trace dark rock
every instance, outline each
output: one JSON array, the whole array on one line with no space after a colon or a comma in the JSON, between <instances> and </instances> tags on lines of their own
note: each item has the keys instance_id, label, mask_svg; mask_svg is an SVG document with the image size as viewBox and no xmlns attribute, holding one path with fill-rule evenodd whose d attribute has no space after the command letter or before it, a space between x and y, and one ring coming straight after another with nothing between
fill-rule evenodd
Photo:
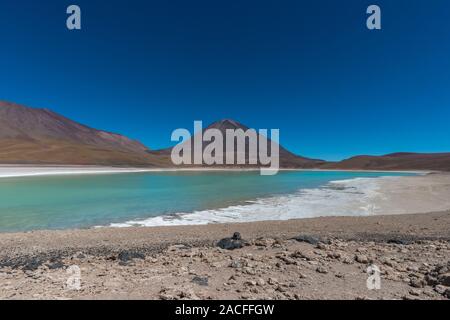
<instances>
[{"instance_id":1,"label":"dark rock","mask_svg":"<svg viewBox=\"0 0 450 320\"><path fill-rule=\"evenodd\" d=\"M233 235L232 239L235 240L241 240L242 238L240 233L239 232L235 232Z\"/></svg>"},{"instance_id":2,"label":"dark rock","mask_svg":"<svg viewBox=\"0 0 450 320\"><path fill-rule=\"evenodd\" d=\"M217 244L217 246L223 249L230 250L238 249L243 247L244 246L248 245L248 242L242 239L240 234L239 232L235 232L231 238L224 238L220 240Z\"/></svg>"},{"instance_id":3,"label":"dark rock","mask_svg":"<svg viewBox=\"0 0 450 320\"><path fill-rule=\"evenodd\" d=\"M411 286L415 288L421 288L425 287L426 283L425 284L425 280L421 279L412 279L410 283Z\"/></svg>"},{"instance_id":4,"label":"dark rock","mask_svg":"<svg viewBox=\"0 0 450 320\"><path fill-rule=\"evenodd\" d=\"M123 251L119 253L118 258L120 261L124 263L130 261L134 259L145 259L145 255L141 253L133 251Z\"/></svg>"},{"instance_id":5,"label":"dark rock","mask_svg":"<svg viewBox=\"0 0 450 320\"><path fill-rule=\"evenodd\" d=\"M445 273L447 274L443 274L439 275L438 279L437 279L439 283L439 284L450 287L450 273Z\"/></svg>"},{"instance_id":6,"label":"dark rock","mask_svg":"<svg viewBox=\"0 0 450 320\"><path fill-rule=\"evenodd\" d=\"M191 282L192 282L201 286L208 286L208 278L206 277L195 276L192 280Z\"/></svg>"},{"instance_id":7,"label":"dark rock","mask_svg":"<svg viewBox=\"0 0 450 320\"><path fill-rule=\"evenodd\" d=\"M447 289L444 294L444 296L448 299L450 299L450 289Z\"/></svg>"},{"instance_id":8,"label":"dark rock","mask_svg":"<svg viewBox=\"0 0 450 320\"><path fill-rule=\"evenodd\" d=\"M39 259L35 258L31 258L23 265L22 270L29 271L34 271L38 269L43 263L43 261Z\"/></svg>"},{"instance_id":9,"label":"dark rock","mask_svg":"<svg viewBox=\"0 0 450 320\"><path fill-rule=\"evenodd\" d=\"M428 285L430 286L434 286L438 284L438 282L437 278L434 277L428 274L428 275L425 276L425 280Z\"/></svg>"},{"instance_id":10,"label":"dark rock","mask_svg":"<svg viewBox=\"0 0 450 320\"><path fill-rule=\"evenodd\" d=\"M318 243L322 242L321 239L320 239L316 237L305 235L300 235L298 236L291 239L293 239L300 242L304 242L314 245L320 244Z\"/></svg>"},{"instance_id":11,"label":"dark rock","mask_svg":"<svg viewBox=\"0 0 450 320\"><path fill-rule=\"evenodd\" d=\"M390 244L407 245L411 244L411 241L409 240L402 239L398 238L395 238L387 240L387 243Z\"/></svg>"},{"instance_id":12,"label":"dark rock","mask_svg":"<svg viewBox=\"0 0 450 320\"><path fill-rule=\"evenodd\" d=\"M51 262L46 265L50 270L51 270L64 268L65 266L63 262L59 260L57 261L49 261Z\"/></svg>"}]
</instances>

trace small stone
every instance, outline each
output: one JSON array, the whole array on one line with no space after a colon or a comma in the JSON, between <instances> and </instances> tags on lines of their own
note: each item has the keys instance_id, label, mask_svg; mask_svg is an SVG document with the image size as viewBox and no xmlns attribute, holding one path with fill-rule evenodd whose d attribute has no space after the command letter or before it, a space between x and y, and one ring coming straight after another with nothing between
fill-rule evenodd
<instances>
[{"instance_id":1,"label":"small stone","mask_svg":"<svg viewBox=\"0 0 450 320\"><path fill-rule=\"evenodd\" d=\"M341 261L345 264L353 264L354 262L354 260L349 257L346 257Z\"/></svg>"},{"instance_id":2,"label":"small stone","mask_svg":"<svg viewBox=\"0 0 450 320\"><path fill-rule=\"evenodd\" d=\"M444 296L448 299L450 299L450 289L447 289L444 294Z\"/></svg>"},{"instance_id":3,"label":"small stone","mask_svg":"<svg viewBox=\"0 0 450 320\"><path fill-rule=\"evenodd\" d=\"M128 262L135 259L145 259L145 255L141 253L138 252L125 250L119 253L118 258L121 262Z\"/></svg>"},{"instance_id":4,"label":"small stone","mask_svg":"<svg viewBox=\"0 0 450 320\"><path fill-rule=\"evenodd\" d=\"M449 289L444 286L440 285L436 285L434 288L435 291L440 294L443 294Z\"/></svg>"},{"instance_id":5,"label":"small stone","mask_svg":"<svg viewBox=\"0 0 450 320\"><path fill-rule=\"evenodd\" d=\"M446 286L450 286L450 273L447 273L439 275L437 281L438 279L439 284Z\"/></svg>"},{"instance_id":6,"label":"small stone","mask_svg":"<svg viewBox=\"0 0 450 320\"><path fill-rule=\"evenodd\" d=\"M402 239L394 238L393 239L389 239L387 242L387 243L392 244L403 245L407 245L411 243L411 241L406 240Z\"/></svg>"},{"instance_id":7,"label":"small stone","mask_svg":"<svg viewBox=\"0 0 450 320\"><path fill-rule=\"evenodd\" d=\"M367 264L369 261L367 257L367 256L359 254L360 255L356 255L355 258L356 261L363 264Z\"/></svg>"},{"instance_id":8,"label":"small stone","mask_svg":"<svg viewBox=\"0 0 450 320\"><path fill-rule=\"evenodd\" d=\"M274 290L281 292L282 293L286 292L286 289L279 285L278 285L276 289Z\"/></svg>"},{"instance_id":9,"label":"small stone","mask_svg":"<svg viewBox=\"0 0 450 320\"><path fill-rule=\"evenodd\" d=\"M327 255L327 257L334 259L340 259L342 255L338 252L329 252Z\"/></svg>"},{"instance_id":10,"label":"small stone","mask_svg":"<svg viewBox=\"0 0 450 320\"><path fill-rule=\"evenodd\" d=\"M243 267L243 263L242 265L241 261L237 260L233 260L230 264L229 266L232 268L238 269L236 268L241 268Z\"/></svg>"},{"instance_id":11,"label":"small stone","mask_svg":"<svg viewBox=\"0 0 450 320\"><path fill-rule=\"evenodd\" d=\"M327 274L328 272L326 269L320 266L316 268L316 272L323 274Z\"/></svg>"},{"instance_id":12,"label":"small stone","mask_svg":"<svg viewBox=\"0 0 450 320\"><path fill-rule=\"evenodd\" d=\"M208 277L203 277L197 276L193 278L191 282L192 282L201 286L208 286Z\"/></svg>"},{"instance_id":13,"label":"small stone","mask_svg":"<svg viewBox=\"0 0 450 320\"><path fill-rule=\"evenodd\" d=\"M422 288L424 287L426 283L425 284L425 280L421 279L420 279L414 278L416 279L411 279L410 286L414 287L415 288Z\"/></svg>"},{"instance_id":14,"label":"small stone","mask_svg":"<svg viewBox=\"0 0 450 320\"><path fill-rule=\"evenodd\" d=\"M387 260L383 261L383 265L384 264L388 266L393 268L397 266L397 263L396 262L389 259L385 259Z\"/></svg>"},{"instance_id":15,"label":"small stone","mask_svg":"<svg viewBox=\"0 0 450 320\"><path fill-rule=\"evenodd\" d=\"M433 277L430 275L426 275L424 279L425 279L425 280L428 285L433 286L438 285L438 281L437 278Z\"/></svg>"},{"instance_id":16,"label":"small stone","mask_svg":"<svg viewBox=\"0 0 450 320\"><path fill-rule=\"evenodd\" d=\"M288 257L280 256L282 257L277 257L281 260L286 264L289 265L296 264L296 261Z\"/></svg>"},{"instance_id":17,"label":"small stone","mask_svg":"<svg viewBox=\"0 0 450 320\"><path fill-rule=\"evenodd\" d=\"M304 235L300 235L298 236L291 239L293 239L299 242L305 242L313 245L317 245L320 241L320 239L312 236Z\"/></svg>"},{"instance_id":18,"label":"small stone","mask_svg":"<svg viewBox=\"0 0 450 320\"><path fill-rule=\"evenodd\" d=\"M217 244L217 246L223 249L229 250L233 250L242 248L244 246L248 245L248 242L242 239L240 234L239 232L235 232L231 238L224 238L220 240Z\"/></svg>"},{"instance_id":19,"label":"small stone","mask_svg":"<svg viewBox=\"0 0 450 320\"><path fill-rule=\"evenodd\" d=\"M60 261L53 261L48 264L47 265L48 269L52 270L56 269L60 269L65 267L64 263Z\"/></svg>"},{"instance_id":20,"label":"small stone","mask_svg":"<svg viewBox=\"0 0 450 320\"><path fill-rule=\"evenodd\" d=\"M408 271L413 272L419 272L419 268L416 266L408 266L407 269Z\"/></svg>"},{"instance_id":21,"label":"small stone","mask_svg":"<svg viewBox=\"0 0 450 320\"><path fill-rule=\"evenodd\" d=\"M185 245L181 244L175 244L177 245L173 245L169 246L167 250L171 252L177 251L182 249L186 249L189 248Z\"/></svg>"},{"instance_id":22,"label":"small stone","mask_svg":"<svg viewBox=\"0 0 450 320\"><path fill-rule=\"evenodd\" d=\"M409 292L411 295L416 296L420 296L422 292L421 290L413 289L412 288Z\"/></svg>"},{"instance_id":23,"label":"small stone","mask_svg":"<svg viewBox=\"0 0 450 320\"><path fill-rule=\"evenodd\" d=\"M256 271L253 269L249 267L244 267L243 270L244 273L250 275L256 275Z\"/></svg>"}]
</instances>

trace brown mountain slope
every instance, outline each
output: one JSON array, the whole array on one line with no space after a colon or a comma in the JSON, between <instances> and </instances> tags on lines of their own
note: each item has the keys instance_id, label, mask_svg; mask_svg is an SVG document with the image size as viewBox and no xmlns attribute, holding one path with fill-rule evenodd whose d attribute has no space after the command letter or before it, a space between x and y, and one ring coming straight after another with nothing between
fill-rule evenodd
<instances>
[{"instance_id":1,"label":"brown mountain slope","mask_svg":"<svg viewBox=\"0 0 450 320\"><path fill-rule=\"evenodd\" d=\"M357 156L335 163L327 163L322 165L321 168L326 169L348 169L371 170L425 170L450 171L450 153L394 153L381 156L369 156L367 155Z\"/></svg>"},{"instance_id":2,"label":"brown mountain slope","mask_svg":"<svg viewBox=\"0 0 450 320\"><path fill-rule=\"evenodd\" d=\"M47 109L35 109L15 104L0 101L0 139L16 139L28 141L50 140L61 140L68 141L79 144L84 144L94 146L101 148L111 148L115 150L138 152L144 152L149 149L138 142L118 134L93 129L68 119Z\"/></svg>"},{"instance_id":3,"label":"brown mountain slope","mask_svg":"<svg viewBox=\"0 0 450 320\"><path fill-rule=\"evenodd\" d=\"M321 165L325 162L322 160L311 159L295 155L280 145L279 150L280 167L285 168L314 168ZM203 130L203 132L209 129L215 129L219 130L222 134L224 138L223 144L224 148L224 163L226 162L225 159L226 155L225 151L226 141L225 143L226 130L230 129L234 130L241 129L245 131L249 129L248 127L234 120L228 119L224 119L213 123ZM169 160L172 148L165 149L154 151L149 151L150 154L161 156ZM246 141L246 163L248 163L248 141ZM202 146L203 150L210 142L204 142ZM184 143L192 143L192 139L189 140ZM270 145L270 138L269 140L269 147ZM234 151L236 153L236 147ZM251 165L245 165L246 167ZM270 154L270 147L269 152Z\"/></svg>"},{"instance_id":4,"label":"brown mountain slope","mask_svg":"<svg viewBox=\"0 0 450 320\"><path fill-rule=\"evenodd\" d=\"M166 164L158 158L147 154L148 148L138 142L121 135L94 129L75 122L46 109L35 109L16 104L0 101L0 163L14 164L18 163L23 164L27 163L34 164L78 164L101 165L135 165L162 166Z\"/></svg>"}]
</instances>

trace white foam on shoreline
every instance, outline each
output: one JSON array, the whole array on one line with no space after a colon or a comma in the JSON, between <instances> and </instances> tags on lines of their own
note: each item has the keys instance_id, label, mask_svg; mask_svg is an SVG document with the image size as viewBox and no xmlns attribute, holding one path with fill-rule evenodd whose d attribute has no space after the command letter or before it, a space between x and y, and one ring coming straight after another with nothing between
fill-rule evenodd
<instances>
[{"instance_id":1,"label":"white foam on shoreline","mask_svg":"<svg viewBox=\"0 0 450 320\"><path fill-rule=\"evenodd\" d=\"M397 177L381 177L379 178L358 178L346 180L333 181L322 187L311 189L302 189L295 193L258 199L254 201L249 201L245 204L226 207L218 209L197 211L190 213L180 213L153 217L146 219L129 221L122 223L113 223L109 227L154 226L199 225L214 223L253 222L253 221L284 220L328 216L363 216L377 214L379 210L376 205L376 198L380 196L379 189L379 184L382 179L391 179Z\"/></svg>"}]
</instances>

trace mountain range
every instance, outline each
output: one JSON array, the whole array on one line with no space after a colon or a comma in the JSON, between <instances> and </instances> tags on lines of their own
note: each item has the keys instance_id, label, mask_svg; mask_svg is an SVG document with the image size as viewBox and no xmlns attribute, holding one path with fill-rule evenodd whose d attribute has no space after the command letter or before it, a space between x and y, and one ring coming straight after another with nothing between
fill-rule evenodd
<instances>
[{"instance_id":1,"label":"mountain range","mask_svg":"<svg viewBox=\"0 0 450 320\"><path fill-rule=\"evenodd\" d=\"M13 103L0 101L0 163L7 164L108 165L121 166L174 167L170 159L171 148L159 150L151 150L140 142L115 133L95 129L71 120L48 109L36 109ZM450 171L450 153L431 153L427 154L413 153L396 153L380 156L360 155L338 162L327 162L323 160L309 158L297 155L279 145L280 167L285 168L351 169L366 170L431 170ZM241 129L245 131L248 127L231 119L225 119L213 123L205 129L216 129L224 134L227 129Z\"/></svg>"}]
</instances>

